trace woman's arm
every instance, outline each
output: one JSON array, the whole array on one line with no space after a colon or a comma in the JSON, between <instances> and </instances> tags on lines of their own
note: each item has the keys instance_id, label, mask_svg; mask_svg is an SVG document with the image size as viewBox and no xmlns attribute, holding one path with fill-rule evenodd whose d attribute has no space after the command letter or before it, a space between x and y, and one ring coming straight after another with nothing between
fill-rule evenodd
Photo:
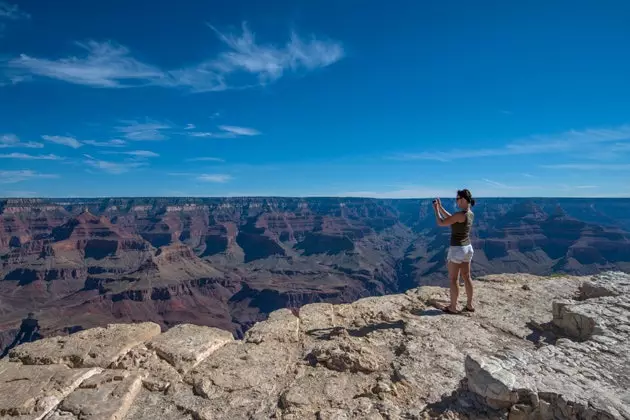
<instances>
[{"instance_id":1,"label":"woman's arm","mask_svg":"<svg viewBox=\"0 0 630 420\"><path fill-rule=\"evenodd\" d=\"M446 215L446 217L450 217L451 215L443 206L441 202L441 200L437 199L438 204L440 212Z\"/></svg>"},{"instance_id":2,"label":"woman's arm","mask_svg":"<svg viewBox=\"0 0 630 420\"><path fill-rule=\"evenodd\" d=\"M434 212L435 210L436 221L439 226L448 226L454 223L459 222L463 222L466 216L463 212L459 212L453 215L450 215L445 218L443 218L440 214L439 204L437 202L433 204Z\"/></svg>"}]
</instances>

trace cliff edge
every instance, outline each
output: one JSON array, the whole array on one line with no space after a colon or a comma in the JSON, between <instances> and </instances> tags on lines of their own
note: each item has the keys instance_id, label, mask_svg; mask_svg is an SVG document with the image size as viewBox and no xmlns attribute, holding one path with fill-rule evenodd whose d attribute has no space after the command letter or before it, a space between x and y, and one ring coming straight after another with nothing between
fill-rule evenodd
<instances>
[{"instance_id":1,"label":"cliff edge","mask_svg":"<svg viewBox=\"0 0 630 420\"><path fill-rule=\"evenodd\" d=\"M234 340L227 331L184 323L162 333L155 323L117 324L82 331L69 336L48 338L16 347L0 363L0 419L24 420L145 419L269 419L298 420L467 418L552 419L630 419L630 274L610 272L588 277L542 277L518 274L488 276L475 280L475 314L445 315L434 306L449 299L445 288L421 287L402 294L365 298L351 304L335 305L320 303L303 306L298 314L286 309L273 312L266 321L258 323L246 333L244 340Z\"/></svg>"}]
</instances>

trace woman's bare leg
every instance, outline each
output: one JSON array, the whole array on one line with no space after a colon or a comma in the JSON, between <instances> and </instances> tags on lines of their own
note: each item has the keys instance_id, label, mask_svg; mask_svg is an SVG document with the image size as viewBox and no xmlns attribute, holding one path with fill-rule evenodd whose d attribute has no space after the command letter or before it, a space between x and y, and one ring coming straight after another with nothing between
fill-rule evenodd
<instances>
[{"instance_id":1,"label":"woman's bare leg","mask_svg":"<svg viewBox=\"0 0 630 420\"><path fill-rule=\"evenodd\" d=\"M461 264L461 274L463 278L465 284L465 288L467 299L467 308L474 309L473 303L473 286L471 272L471 262L465 262Z\"/></svg>"},{"instance_id":2,"label":"woman's bare leg","mask_svg":"<svg viewBox=\"0 0 630 420\"><path fill-rule=\"evenodd\" d=\"M457 311L457 304L459 293L458 276L459 278L460 265L449 261L448 264L448 269L450 284L450 311Z\"/></svg>"}]
</instances>

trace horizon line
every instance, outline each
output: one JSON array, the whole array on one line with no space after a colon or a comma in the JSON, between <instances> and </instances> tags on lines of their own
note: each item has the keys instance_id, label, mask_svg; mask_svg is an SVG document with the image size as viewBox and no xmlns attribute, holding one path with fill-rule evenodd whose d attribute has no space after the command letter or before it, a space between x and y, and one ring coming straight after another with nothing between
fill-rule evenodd
<instances>
[{"instance_id":1,"label":"horizon line","mask_svg":"<svg viewBox=\"0 0 630 420\"><path fill-rule=\"evenodd\" d=\"M0 200L85 200L108 199L147 199L151 198L158 199L212 199L251 198L298 199L359 199L382 200L429 200L437 197L382 197L360 196L312 195L303 196L281 195L211 195L203 196L171 195L167 196L155 195L142 196L108 195L103 196L18 196L14 197L6 196L0 196ZM630 199L630 195L626 196L559 196L476 196L474 200L491 199L595 199Z\"/></svg>"}]
</instances>

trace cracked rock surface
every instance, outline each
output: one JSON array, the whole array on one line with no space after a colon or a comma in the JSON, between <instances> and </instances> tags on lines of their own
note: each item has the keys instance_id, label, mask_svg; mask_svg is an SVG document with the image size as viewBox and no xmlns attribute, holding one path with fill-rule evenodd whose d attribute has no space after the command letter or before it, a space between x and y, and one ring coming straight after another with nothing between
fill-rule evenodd
<instances>
[{"instance_id":1,"label":"cracked rock surface","mask_svg":"<svg viewBox=\"0 0 630 420\"><path fill-rule=\"evenodd\" d=\"M48 338L14 348L7 359L0 360L0 419L95 420L167 419L182 420L231 419L339 420L344 419L630 419L630 275L611 271L597 276L545 278L522 274L488 276L475 281L475 314L447 315L435 307L448 301L448 291L438 287L421 287L402 294L365 298L350 304L335 305L320 303L303 306L298 313L285 309L270 314L269 319L252 327L242 340L234 340L229 332L185 323L162 333L154 323L122 324L87 330L69 336Z\"/></svg>"}]
</instances>

